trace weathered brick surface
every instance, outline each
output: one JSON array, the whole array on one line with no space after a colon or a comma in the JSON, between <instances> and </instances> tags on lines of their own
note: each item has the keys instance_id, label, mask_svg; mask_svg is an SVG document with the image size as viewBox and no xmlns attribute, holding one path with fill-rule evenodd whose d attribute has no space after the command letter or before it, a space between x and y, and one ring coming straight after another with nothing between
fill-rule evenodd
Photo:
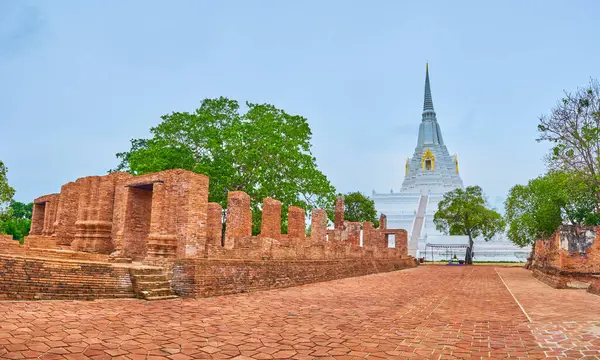
<instances>
[{"instance_id":1,"label":"weathered brick surface","mask_svg":"<svg viewBox=\"0 0 600 360\"><path fill-rule=\"evenodd\" d=\"M98 262L121 264L140 261L166 269L166 276L174 293L185 296L227 293L294 285L415 266L414 258L408 257L406 249L406 231L398 229L373 228L372 224L365 224L365 231L361 235L361 224L344 221L344 206L342 196L336 200L335 227L327 231L327 214L325 210L313 210L311 237L305 238L305 211L292 205L288 210L288 234L281 234L282 203L275 199L265 198L262 208L262 230L260 236L252 236L252 215L249 196L245 192L236 191L229 193L225 227L225 239L222 245L222 210L219 204L208 203L209 180L206 176L183 170L170 170L138 176L122 173L82 178L63 186L60 194L46 195L35 200L33 232L26 240L24 249L18 249L24 257L38 256L62 261L77 259L86 260L92 258L72 254L98 254ZM386 237L392 234L396 235L396 248L387 248ZM224 289L206 290L215 284L222 284Z\"/></svg>"},{"instance_id":2,"label":"weathered brick surface","mask_svg":"<svg viewBox=\"0 0 600 360\"><path fill-rule=\"evenodd\" d=\"M345 259L324 261L312 260L271 260L267 261L255 260L209 260L200 260L195 263L196 280L195 293L196 297L206 297L294 286L324 281L403 269L414 267L414 262L409 259L376 260L372 259Z\"/></svg>"},{"instance_id":3,"label":"weathered brick surface","mask_svg":"<svg viewBox=\"0 0 600 360\"><path fill-rule=\"evenodd\" d=\"M233 191L228 194L228 203L226 219L226 224L225 247L230 248L236 244L236 239L241 239L252 235L252 215L250 207L250 197L246 193L239 191Z\"/></svg>"},{"instance_id":4,"label":"weathered brick surface","mask_svg":"<svg viewBox=\"0 0 600 360\"><path fill-rule=\"evenodd\" d=\"M379 228L382 229L387 229L387 218L385 214L381 214L380 217L379 224Z\"/></svg>"},{"instance_id":5,"label":"weathered brick surface","mask_svg":"<svg viewBox=\"0 0 600 360\"><path fill-rule=\"evenodd\" d=\"M291 238L304 239L306 235L305 212L302 208L295 206L290 206L288 209L288 236Z\"/></svg>"},{"instance_id":6,"label":"weathered brick surface","mask_svg":"<svg viewBox=\"0 0 600 360\"><path fill-rule=\"evenodd\" d=\"M269 198L265 198L263 202L262 212L261 231L260 235L263 237L267 237L271 238L276 239L280 238L281 232L281 212L282 206L280 201L273 199Z\"/></svg>"},{"instance_id":7,"label":"weathered brick surface","mask_svg":"<svg viewBox=\"0 0 600 360\"><path fill-rule=\"evenodd\" d=\"M316 243L323 243L326 241L327 223L327 214L325 210L321 209L316 209L312 211L311 224L311 240Z\"/></svg>"},{"instance_id":8,"label":"weathered brick surface","mask_svg":"<svg viewBox=\"0 0 600 360\"><path fill-rule=\"evenodd\" d=\"M207 218L207 243L216 246L221 246L222 232L223 210L220 204L211 202L208 203Z\"/></svg>"},{"instance_id":9,"label":"weathered brick surface","mask_svg":"<svg viewBox=\"0 0 600 360\"><path fill-rule=\"evenodd\" d=\"M148 246L148 237L150 230L151 213L153 200L160 191L149 189L145 189L130 187L127 190L127 201L125 217L127 224L123 231L124 236L123 241L124 256L137 260L142 260L147 256Z\"/></svg>"},{"instance_id":10,"label":"weathered brick surface","mask_svg":"<svg viewBox=\"0 0 600 360\"><path fill-rule=\"evenodd\" d=\"M58 202L55 225L55 232L58 244L59 245L71 245L75 238L76 229L75 222L76 224L79 202L79 188L77 182L71 182L62 186Z\"/></svg>"},{"instance_id":11,"label":"weathered brick surface","mask_svg":"<svg viewBox=\"0 0 600 360\"><path fill-rule=\"evenodd\" d=\"M538 282L526 270L482 266L464 267L423 266L416 269L344 279L284 289L193 300L184 299L151 303L137 300L121 300L82 302L63 301L41 302L0 302L0 335L0 358L75 359L79 358L184 359L193 358L282 359L451 359L458 358L527 359L597 358L600 354L598 343L600 336L594 329L600 321L600 304L596 297L584 292L555 290ZM501 279L499 273L533 320L530 324Z\"/></svg>"},{"instance_id":12,"label":"weathered brick surface","mask_svg":"<svg viewBox=\"0 0 600 360\"><path fill-rule=\"evenodd\" d=\"M114 250L114 245L111 234L112 228L114 195L115 187L116 174L112 174L105 176L94 176L78 179L79 189L79 200L77 216L77 220L75 224L76 230L75 236L72 245L75 250L82 251L109 254Z\"/></svg>"},{"instance_id":13,"label":"weathered brick surface","mask_svg":"<svg viewBox=\"0 0 600 360\"><path fill-rule=\"evenodd\" d=\"M129 275L127 268L115 267L107 263L83 262L56 260L45 258L23 257L16 255L0 254L0 299L24 299L28 300L51 299L93 299L100 298L133 297L133 292Z\"/></svg>"},{"instance_id":14,"label":"weathered brick surface","mask_svg":"<svg viewBox=\"0 0 600 360\"><path fill-rule=\"evenodd\" d=\"M334 225L335 230L336 229L343 229L344 223L344 214L345 210L344 205L344 200L343 196L338 196L335 201Z\"/></svg>"},{"instance_id":15,"label":"weathered brick surface","mask_svg":"<svg viewBox=\"0 0 600 360\"><path fill-rule=\"evenodd\" d=\"M588 291L596 294L596 276L600 275L600 227L585 227L561 226L550 239L537 240L535 246L535 253L531 267L534 277L555 288L567 288L572 281L590 284Z\"/></svg>"},{"instance_id":16,"label":"weathered brick surface","mask_svg":"<svg viewBox=\"0 0 600 360\"><path fill-rule=\"evenodd\" d=\"M18 241L17 241L13 239L12 235L2 234L0 234L0 246L15 246L19 245Z\"/></svg>"}]
</instances>

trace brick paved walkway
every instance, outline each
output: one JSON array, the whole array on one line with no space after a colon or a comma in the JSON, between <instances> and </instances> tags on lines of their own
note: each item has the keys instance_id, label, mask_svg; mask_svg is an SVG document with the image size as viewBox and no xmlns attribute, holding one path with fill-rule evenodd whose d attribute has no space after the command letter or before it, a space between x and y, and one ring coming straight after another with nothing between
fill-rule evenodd
<instances>
[{"instance_id":1,"label":"brick paved walkway","mask_svg":"<svg viewBox=\"0 0 600 360\"><path fill-rule=\"evenodd\" d=\"M277 290L208 299L149 302L133 300L18 302L0 302L0 354L3 358L82 359L86 358L173 359L205 358L228 359L310 359L331 357L338 359L367 358L414 359L477 358L546 358L553 355L600 358L600 331L596 332L600 314L600 297L577 290L554 290L532 278L529 272L518 268L422 266L414 269ZM504 281L532 319L531 324L507 288Z\"/></svg>"}]
</instances>

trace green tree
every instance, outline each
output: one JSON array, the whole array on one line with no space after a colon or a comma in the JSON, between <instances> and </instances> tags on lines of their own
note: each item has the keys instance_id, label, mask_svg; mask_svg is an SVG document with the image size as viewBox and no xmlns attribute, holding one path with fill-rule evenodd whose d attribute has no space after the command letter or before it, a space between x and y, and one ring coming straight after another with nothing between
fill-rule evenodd
<instances>
[{"instance_id":1,"label":"green tree","mask_svg":"<svg viewBox=\"0 0 600 360\"><path fill-rule=\"evenodd\" d=\"M377 212L375 208L374 201L369 198L360 192L351 192L344 195L344 206L345 208L344 219L353 222L372 222L377 228L379 223L377 217Z\"/></svg>"},{"instance_id":2,"label":"green tree","mask_svg":"<svg viewBox=\"0 0 600 360\"><path fill-rule=\"evenodd\" d=\"M27 204L19 202L12 200L8 208L12 209L12 216L16 218L29 219L31 219L32 215L33 203L29 203Z\"/></svg>"},{"instance_id":3,"label":"green tree","mask_svg":"<svg viewBox=\"0 0 600 360\"><path fill-rule=\"evenodd\" d=\"M8 184L7 175L7 168L1 160L0 162L0 210L2 209L2 205L7 203L11 200L15 193L15 190Z\"/></svg>"},{"instance_id":4,"label":"green tree","mask_svg":"<svg viewBox=\"0 0 600 360\"><path fill-rule=\"evenodd\" d=\"M470 186L463 190L459 188L444 194L443 199L439 202L437 211L434 216L434 221L437 230L450 235L467 235L469 238L469 243L471 252L467 252L467 263L471 263L471 259L470 254L473 250L473 239L481 236L487 241L491 240L495 234L502 232L505 227L505 221L499 213L491 209L484 198L482 189L478 186Z\"/></svg>"},{"instance_id":5,"label":"green tree","mask_svg":"<svg viewBox=\"0 0 600 360\"><path fill-rule=\"evenodd\" d=\"M585 176L579 172L551 171L544 175L529 181L527 185L516 185L510 189L509 194L505 202L505 214L508 225L507 237L514 243L522 247L535 244L535 240L550 237L561 224L586 225L600 225L600 217L595 209L595 195L586 182Z\"/></svg>"},{"instance_id":6,"label":"green tree","mask_svg":"<svg viewBox=\"0 0 600 360\"><path fill-rule=\"evenodd\" d=\"M8 208L0 214L0 233L12 235L13 238L22 242L25 236L29 234L30 229L33 203L26 204L18 202L12 201L11 202Z\"/></svg>"},{"instance_id":7,"label":"green tree","mask_svg":"<svg viewBox=\"0 0 600 360\"><path fill-rule=\"evenodd\" d=\"M271 197L280 200L285 207L295 205L307 210L331 207L335 198L335 190L326 177L317 167L315 158L312 154L310 142L312 134L306 118L298 115L291 115L269 104L246 103L247 111L241 114L238 102L222 97L216 99L205 99L194 113L176 112L162 116L162 122L151 129L152 139L132 139L130 151L117 154L121 162L115 170L126 171L136 175L170 169L181 168L207 175L210 179L209 201L217 202L226 207L228 191L242 190L250 195L254 221L254 234L260 227L260 204L264 198Z\"/></svg>"},{"instance_id":8,"label":"green tree","mask_svg":"<svg viewBox=\"0 0 600 360\"><path fill-rule=\"evenodd\" d=\"M588 85L578 89L574 92L565 92L565 95L552 110L550 114L541 116L538 128L539 134L538 141L547 141L553 144L551 151L547 158L548 165L552 169L579 173L583 178L585 184L595 195L594 203L596 212L600 213L600 85L597 80L591 79Z\"/></svg>"}]
</instances>

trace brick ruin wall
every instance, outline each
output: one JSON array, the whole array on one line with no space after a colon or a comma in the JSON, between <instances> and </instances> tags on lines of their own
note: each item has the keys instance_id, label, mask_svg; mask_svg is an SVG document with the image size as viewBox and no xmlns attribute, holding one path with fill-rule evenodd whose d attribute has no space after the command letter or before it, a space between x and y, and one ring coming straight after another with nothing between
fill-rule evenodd
<instances>
[{"instance_id":1,"label":"brick ruin wall","mask_svg":"<svg viewBox=\"0 0 600 360\"><path fill-rule=\"evenodd\" d=\"M52 252L52 257L77 257L96 256L110 266L113 261L126 268L128 262L137 261L166 268L172 289L180 296L209 296L295 285L361 275L416 266L414 259L407 255L407 231L399 229L385 229L385 218L378 229L368 222L363 224L344 221L344 206L342 197L336 200L334 229L327 229L327 212L320 209L313 210L311 216L311 235L306 237L305 210L294 206L288 207L288 232L282 235L281 226L282 203L274 199L265 199L262 208L261 234L252 237L252 215L249 195L239 191L229 192L226 213L219 204L207 202L209 181L206 176L183 170L169 170L162 172L138 176L122 173L82 178L63 186L60 193L43 196L34 200L31 233L25 240L25 256L45 256ZM97 270L106 277L116 279L121 275L116 269L113 275ZM395 236L396 248L388 248L388 236ZM0 261L12 261L12 269L20 263L6 259L0 250ZM77 267L70 267L66 272L77 273ZM60 266L53 275L60 279ZM89 274L80 269L83 278ZM61 284L68 284L68 277ZM224 212L226 220L223 227Z\"/></svg>"},{"instance_id":2,"label":"brick ruin wall","mask_svg":"<svg viewBox=\"0 0 600 360\"><path fill-rule=\"evenodd\" d=\"M564 225L560 227L550 239L537 240L535 244L535 253L531 267L535 277L555 288L567 288L571 282L576 281L590 284L588 291L595 293L600 293L600 227L580 227Z\"/></svg>"}]
</instances>

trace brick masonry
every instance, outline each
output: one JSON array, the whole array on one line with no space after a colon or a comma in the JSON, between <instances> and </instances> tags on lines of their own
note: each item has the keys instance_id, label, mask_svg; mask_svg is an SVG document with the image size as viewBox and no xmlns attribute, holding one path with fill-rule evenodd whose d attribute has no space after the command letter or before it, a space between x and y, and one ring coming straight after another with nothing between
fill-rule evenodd
<instances>
[{"instance_id":1,"label":"brick masonry","mask_svg":"<svg viewBox=\"0 0 600 360\"><path fill-rule=\"evenodd\" d=\"M173 291L180 296L210 296L275 288L394 270L416 266L415 260L407 255L407 232L402 229L385 229L385 219L378 229L370 223L363 224L345 221L343 197L336 198L334 229L327 229L327 212L321 209L313 210L311 216L311 234L307 238L305 213L303 209L293 206L287 208L288 232L281 234L282 203L274 198L263 199L261 234L252 237L252 215L249 195L240 191L229 192L226 212L219 204L207 202L209 181L206 176L183 170L170 170L161 172L138 176L122 173L82 178L64 185L59 194L51 194L35 199L31 233L17 252L20 260L9 260L11 270L23 266L32 258L43 273L31 277L31 283L46 284L50 279L42 274L50 274L58 280L49 287L43 298L77 293L77 285L95 289L89 281L94 276L107 279L96 284L107 289L82 292L84 297L113 293L123 297L127 292L113 280L125 275L124 269L134 269L140 261L143 266L158 266L164 269ZM396 248L388 248L387 236L396 235ZM72 261L95 262L93 266L84 267ZM17 290L25 298L31 298L31 292ZM7 289L10 273L0 283ZM63 262L45 273L47 266ZM7 252L13 245L0 244ZM11 255L0 249L0 254ZM70 275L62 278L61 272ZM60 295L60 288L67 289Z\"/></svg>"},{"instance_id":2,"label":"brick masonry","mask_svg":"<svg viewBox=\"0 0 600 360\"><path fill-rule=\"evenodd\" d=\"M536 240L535 251L531 267L534 277L555 288L567 288L571 282L581 282L589 284L588 292L600 293L600 283L598 279L600 275L600 227L589 227L561 226L550 239Z\"/></svg>"}]
</instances>

